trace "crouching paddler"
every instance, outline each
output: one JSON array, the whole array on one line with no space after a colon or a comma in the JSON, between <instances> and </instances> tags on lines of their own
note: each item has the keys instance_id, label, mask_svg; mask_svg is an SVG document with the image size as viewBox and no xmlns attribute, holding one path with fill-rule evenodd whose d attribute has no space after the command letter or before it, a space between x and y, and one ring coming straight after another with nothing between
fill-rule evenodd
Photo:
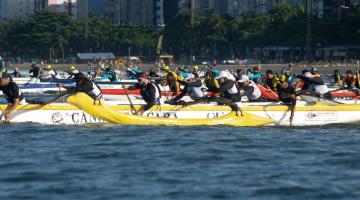
<instances>
[{"instance_id":1,"label":"crouching paddler","mask_svg":"<svg viewBox=\"0 0 360 200\"><path fill-rule=\"evenodd\" d=\"M149 79L147 74L144 72L140 72L142 73L138 74L138 80L137 78L138 83L134 86L128 88L129 90L140 89L140 93L142 97L146 103L146 105L141 106L141 108L134 112L138 115L143 115L144 112L150 109L155 105L159 105L162 104L161 99L161 92L160 88L155 84L157 83L152 83ZM132 104L131 100L129 98L130 103L133 108L131 109L135 109ZM126 92L126 88L124 88L125 90Z\"/></svg>"},{"instance_id":2,"label":"crouching paddler","mask_svg":"<svg viewBox=\"0 0 360 200\"><path fill-rule=\"evenodd\" d=\"M11 81L9 76L5 74L1 77L0 85L1 83L0 88L3 93L4 96L8 103L8 105L4 112L3 110L3 115L5 119L5 122L9 122L13 113L18 105L25 105L26 103L24 96L17 84L15 82Z\"/></svg>"},{"instance_id":3,"label":"crouching paddler","mask_svg":"<svg viewBox=\"0 0 360 200\"><path fill-rule=\"evenodd\" d=\"M72 93L83 92L87 94L94 99L94 104L97 100L99 101L103 99L103 95L99 86L92 81L91 78L82 73L73 66L69 66L69 72L68 72L74 80L77 86L73 87L66 86L60 85L60 86L68 90L68 93Z\"/></svg>"}]
</instances>

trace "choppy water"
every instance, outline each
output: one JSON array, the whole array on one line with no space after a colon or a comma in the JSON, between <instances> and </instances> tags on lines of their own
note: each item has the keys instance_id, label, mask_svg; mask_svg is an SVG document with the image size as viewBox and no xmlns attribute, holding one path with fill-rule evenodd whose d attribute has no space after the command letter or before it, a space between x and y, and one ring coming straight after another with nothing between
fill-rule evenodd
<instances>
[{"instance_id":1,"label":"choppy water","mask_svg":"<svg viewBox=\"0 0 360 200\"><path fill-rule=\"evenodd\" d=\"M199 127L186 128L172 127L97 126L77 127L46 126L29 124L21 125L0 125L0 199L85 199L89 200L106 199L279 199L358 199L360 195L360 126L341 126L301 128L263 128Z\"/></svg>"}]
</instances>

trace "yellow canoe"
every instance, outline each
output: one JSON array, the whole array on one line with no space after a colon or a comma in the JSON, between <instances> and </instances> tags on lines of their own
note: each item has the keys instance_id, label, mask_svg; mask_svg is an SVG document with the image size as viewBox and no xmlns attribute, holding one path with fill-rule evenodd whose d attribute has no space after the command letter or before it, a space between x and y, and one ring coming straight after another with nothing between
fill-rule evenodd
<instances>
[{"instance_id":1,"label":"yellow canoe","mask_svg":"<svg viewBox=\"0 0 360 200\"><path fill-rule=\"evenodd\" d=\"M67 99L68 103L69 103L90 114L93 116L108 122L116 124L129 125L137 125L156 126L160 125L171 126L199 126L203 125L214 126L219 125L232 126L243 127L262 126L273 123L273 120L261 117L248 113L243 113L243 116L239 116L236 112L231 112L223 117L211 119L177 119L161 118L147 117L128 114L121 113L114 110L103 102L99 106L98 102L95 106L93 99L87 95L83 93L78 93L71 96Z\"/></svg>"}]
</instances>

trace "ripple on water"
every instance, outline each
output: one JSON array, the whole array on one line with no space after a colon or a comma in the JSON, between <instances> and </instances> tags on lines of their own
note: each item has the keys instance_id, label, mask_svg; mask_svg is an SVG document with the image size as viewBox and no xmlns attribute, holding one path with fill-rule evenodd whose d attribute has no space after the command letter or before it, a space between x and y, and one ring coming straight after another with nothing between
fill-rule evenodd
<instances>
[{"instance_id":1,"label":"ripple on water","mask_svg":"<svg viewBox=\"0 0 360 200\"><path fill-rule=\"evenodd\" d=\"M360 194L360 159L359 155L360 126L349 126L339 125L327 127L238 128L226 127L147 127L106 125L100 126L73 126L67 127L30 124L20 124L18 125L1 125L0 132L0 184L0 199L121 199L237 199L356 199Z\"/></svg>"}]
</instances>

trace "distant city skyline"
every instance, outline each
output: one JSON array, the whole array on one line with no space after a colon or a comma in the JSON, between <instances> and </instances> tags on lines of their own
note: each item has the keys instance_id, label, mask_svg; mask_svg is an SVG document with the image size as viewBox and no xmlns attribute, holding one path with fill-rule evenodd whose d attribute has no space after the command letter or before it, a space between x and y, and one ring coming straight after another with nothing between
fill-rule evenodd
<instances>
[{"instance_id":1,"label":"distant city skyline","mask_svg":"<svg viewBox=\"0 0 360 200\"><path fill-rule=\"evenodd\" d=\"M275 4L284 3L292 5L305 5L306 0L0 0L0 22L15 18L25 17L41 11L47 9L59 12L66 12L75 19L82 20L85 13L83 4L88 1L88 10L96 15L108 17L113 23L120 23L131 22L146 25L161 25L165 23L174 16L180 13L191 9L192 5L195 10L204 11L210 9L221 15L226 14L236 18L240 17L243 13L251 12L257 15L266 15L272 9ZM325 16L335 16L342 12L346 7L360 5L360 0L312 0L312 12L320 17Z\"/></svg>"}]
</instances>

